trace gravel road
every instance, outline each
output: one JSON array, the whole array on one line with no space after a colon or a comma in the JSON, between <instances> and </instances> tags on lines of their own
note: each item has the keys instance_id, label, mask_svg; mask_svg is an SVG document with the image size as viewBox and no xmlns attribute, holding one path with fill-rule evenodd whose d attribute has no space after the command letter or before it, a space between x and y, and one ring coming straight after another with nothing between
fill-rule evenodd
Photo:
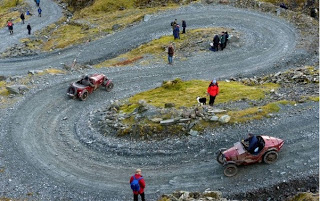
<instances>
[{"instance_id":1,"label":"gravel road","mask_svg":"<svg viewBox=\"0 0 320 201\"><path fill-rule=\"evenodd\" d=\"M293 26L273 16L252 11L223 6L208 6L194 5L154 16L149 20L98 41L94 41L84 49L80 46L62 51L60 55L56 52L33 57L5 60L0 60L0 75L24 74L28 69L39 69L65 62L72 61L78 50L83 50L78 61L87 63L90 59L94 62L113 56L159 36L170 32L169 22L176 18L186 19L191 28L215 26L225 26L233 28L246 34L242 40L247 41L242 48L215 53L205 53L183 62L177 62L172 66L158 64L149 66L135 66L120 68L107 68L99 70L112 78L115 84L114 90L108 94L102 89L89 96L88 100L84 102L68 99L65 95L68 84L76 79L80 75L76 73L65 76L56 76L43 80L43 86L32 90L12 107L1 111L0 123L0 169L5 169L0 175L0 197L27 198L38 200L131 200L131 192L128 181L135 168L141 167L147 184L146 192L148 200L155 200L161 193L169 193L175 190L220 190L227 196L266 186L294 178L301 178L318 174L319 108L317 103L306 103L295 106L284 106L279 113L270 118L243 125L225 126L208 132L202 136L144 142L126 141L111 137L102 137L88 122L90 111L104 108L111 100L124 98L136 93L159 86L162 81L180 77L184 79L211 79L215 77L225 78L237 74L248 74L277 71L288 68L297 62L296 58L307 53L303 50L294 48L299 36ZM232 178L223 177L223 169L215 160L215 151L222 147L231 147L233 143L246 136L248 132L266 134L284 139L285 144L277 162L272 165L259 164L241 168L239 174ZM274 68L274 64L281 63L280 67ZM88 74L98 70L88 70ZM299 64L305 62L300 59Z\"/></svg>"},{"instance_id":2,"label":"gravel road","mask_svg":"<svg viewBox=\"0 0 320 201\"><path fill-rule=\"evenodd\" d=\"M33 37L29 35L28 36L27 26L29 22L32 28L32 32L34 32L42 29L48 25L58 21L58 19L62 17L62 10L57 4L50 0L41 0L40 5L41 8L43 12L42 13L42 17L38 17L38 12L37 10L38 8L35 3L34 0L25 0L26 3L29 4L32 9L29 11L33 14L29 19L25 20L25 24L22 24L22 22L13 22L14 24L13 28L14 34L10 36L8 29L6 28L0 29L0 38L1 36L0 45L0 52L2 52L13 45L14 44L18 44L20 40L19 39Z\"/></svg>"}]
</instances>

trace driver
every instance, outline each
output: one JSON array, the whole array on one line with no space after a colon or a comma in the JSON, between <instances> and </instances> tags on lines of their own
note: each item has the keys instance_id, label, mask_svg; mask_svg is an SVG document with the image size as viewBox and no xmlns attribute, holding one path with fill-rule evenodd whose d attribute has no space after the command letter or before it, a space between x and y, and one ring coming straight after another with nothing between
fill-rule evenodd
<instances>
[{"instance_id":1,"label":"driver","mask_svg":"<svg viewBox=\"0 0 320 201\"><path fill-rule=\"evenodd\" d=\"M248 151L249 152L253 154L258 152L258 138L254 135L250 133L248 134L248 138L244 140L243 139L243 143L246 147Z\"/></svg>"},{"instance_id":2,"label":"driver","mask_svg":"<svg viewBox=\"0 0 320 201\"><path fill-rule=\"evenodd\" d=\"M82 84L86 86L94 87L94 85L90 82L89 77L87 74L82 81Z\"/></svg>"}]
</instances>

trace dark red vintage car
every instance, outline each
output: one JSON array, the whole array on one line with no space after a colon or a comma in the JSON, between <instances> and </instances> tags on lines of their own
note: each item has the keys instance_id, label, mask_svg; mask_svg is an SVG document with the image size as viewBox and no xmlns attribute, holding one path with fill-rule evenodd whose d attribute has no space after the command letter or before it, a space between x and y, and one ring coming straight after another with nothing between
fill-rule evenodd
<instances>
[{"instance_id":1,"label":"dark red vintage car","mask_svg":"<svg viewBox=\"0 0 320 201\"><path fill-rule=\"evenodd\" d=\"M248 149L243 140L234 144L234 146L228 149L223 148L218 151L217 156L217 161L224 166L224 174L229 177L233 176L237 174L238 170L237 166L242 165L247 165L255 163L259 163L263 162L269 164L274 163L278 157L278 153L282 147L285 142L281 139L273 137L260 135L262 136L256 136L258 141L256 148L256 153L249 153Z\"/></svg>"},{"instance_id":2,"label":"dark red vintage car","mask_svg":"<svg viewBox=\"0 0 320 201\"><path fill-rule=\"evenodd\" d=\"M88 95L92 93L94 91L100 86L104 86L107 92L110 92L113 88L113 84L111 80L107 78L104 74L94 74L92 75L84 76L82 79L76 82L72 83L69 87L67 91L67 95L72 98L74 98L78 97L82 101L87 99Z\"/></svg>"}]
</instances>

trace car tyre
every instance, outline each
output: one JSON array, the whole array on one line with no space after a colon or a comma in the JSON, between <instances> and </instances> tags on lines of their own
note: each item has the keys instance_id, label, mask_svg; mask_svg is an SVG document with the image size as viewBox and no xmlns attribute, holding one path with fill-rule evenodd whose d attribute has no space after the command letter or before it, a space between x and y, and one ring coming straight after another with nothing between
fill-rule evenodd
<instances>
[{"instance_id":1,"label":"car tyre","mask_svg":"<svg viewBox=\"0 0 320 201\"><path fill-rule=\"evenodd\" d=\"M227 164L225 167L224 171L224 175L228 177L231 177L236 175L238 171L238 169L236 165L234 164Z\"/></svg>"},{"instance_id":2,"label":"car tyre","mask_svg":"<svg viewBox=\"0 0 320 201\"><path fill-rule=\"evenodd\" d=\"M224 158L222 152L219 152L216 159L218 163L223 164L224 163L223 158Z\"/></svg>"},{"instance_id":3,"label":"car tyre","mask_svg":"<svg viewBox=\"0 0 320 201\"><path fill-rule=\"evenodd\" d=\"M272 164L273 163L277 160L278 156L278 153L275 151L269 151L264 155L263 159L264 163L268 164Z\"/></svg>"},{"instance_id":4,"label":"car tyre","mask_svg":"<svg viewBox=\"0 0 320 201\"><path fill-rule=\"evenodd\" d=\"M109 92L113 89L114 85L111 81L109 84L105 86L107 92Z\"/></svg>"},{"instance_id":5,"label":"car tyre","mask_svg":"<svg viewBox=\"0 0 320 201\"><path fill-rule=\"evenodd\" d=\"M80 100L85 101L87 99L88 95L88 91L83 91L82 95L78 98L80 98Z\"/></svg>"}]
</instances>

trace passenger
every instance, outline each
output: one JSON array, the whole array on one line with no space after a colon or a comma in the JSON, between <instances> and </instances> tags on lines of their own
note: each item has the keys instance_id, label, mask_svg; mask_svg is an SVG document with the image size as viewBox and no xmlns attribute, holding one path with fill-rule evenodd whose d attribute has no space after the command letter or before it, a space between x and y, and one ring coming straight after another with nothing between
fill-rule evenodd
<instances>
[{"instance_id":1,"label":"passenger","mask_svg":"<svg viewBox=\"0 0 320 201\"><path fill-rule=\"evenodd\" d=\"M246 147L248 151L248 152L253 154L258 152L260 150L256 149L258 148L258 138L254 135L250 133L248 135L249 137L247 139L243 140L243 142Z\"/></svg>"},{"instance_id":2,"label":"passenger","mask_svg":"<svg viewBox=\"0 0 320 201\"><path fill-rule=\"evenodd\" d=\"M81 83L86 86L94 87L94 85L90 82L89 77L87 74L82 81Z\"/></svg>"}]
</instances>

